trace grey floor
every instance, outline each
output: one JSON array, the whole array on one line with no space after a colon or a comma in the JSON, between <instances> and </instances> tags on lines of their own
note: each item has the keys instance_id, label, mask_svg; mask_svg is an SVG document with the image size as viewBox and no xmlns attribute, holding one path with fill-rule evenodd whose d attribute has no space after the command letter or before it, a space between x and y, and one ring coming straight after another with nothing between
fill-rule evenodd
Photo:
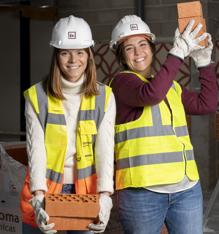
<instances>
[{"instance_id":1,"label":"grey floor","mask_svg":"<svg viewBox=\"0 0 219 234\"><path fill-rule=\"evenodd\" d=\"M204 229L204 233L207 234L219 234L219 181L212 192L211 190L211 193L204 193L204 215L205 213L204 222L205 226Z\"/></svg>"}]
</instances>

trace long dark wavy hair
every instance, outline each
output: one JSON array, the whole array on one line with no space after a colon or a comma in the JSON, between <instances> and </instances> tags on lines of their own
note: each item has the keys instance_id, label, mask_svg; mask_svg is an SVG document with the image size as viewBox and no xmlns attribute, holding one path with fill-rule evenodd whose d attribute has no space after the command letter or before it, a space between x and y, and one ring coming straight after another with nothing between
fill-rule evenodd
<instances>
[{"instance_id":1,"label":"long dark wavy hair","mask_svg":"<svg viewBox=\"0 0 219 234\"><path fill-rule=\"evenodd\" d=\"M117 47L115 53L116 51L116 57L118 62L123 70L129 70L129 68L126 63L125 60L123 50L124 39ZM149 40L147 36L145 37L149 43L153 56L154 55L156 48L155 49L155 44L150 40ZM153 65L153 60L152 63Z\"/></svg>"}]
</instances>

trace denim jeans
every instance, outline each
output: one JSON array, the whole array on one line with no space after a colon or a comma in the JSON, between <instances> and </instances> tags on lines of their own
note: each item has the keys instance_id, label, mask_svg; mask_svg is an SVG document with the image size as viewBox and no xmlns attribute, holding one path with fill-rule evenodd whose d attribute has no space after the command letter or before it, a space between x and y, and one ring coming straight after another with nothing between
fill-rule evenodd
<instances>
[{"instance_id":1,"label":"denim jeans","mask_svg":"<svg viewBox=\"0 0 219 234\"><path fill-rule=\"evenodd\" d=\"M190 189L184 191L170 194L160 193L153 192L142 188L130 188L118 191L117 196L118 200L119 216L125 234L160 234L163 224L165 223L170 234L202 234L203 232L202 222L203 218L203 198L200 183L198 183Z\"/></svg>"},{"instance_id":2,"label":"denim jeans","mask_svg":"<svg viewBox=\"0 0 219 234\"><path fill-rule=\"evenodd\" d=\"M35 228L30 225L29 225L25 223L22 224L22 230L23 228L22 234L42 234L42 232L38 229L40 228ZM74 185L70 184L67 184L63 185L61 193L70 194L75 193L75 190ZM65 232L68 234L93 234L93 232L89 231L69 231L71 230Z\"/></svg>"}]
</instances>

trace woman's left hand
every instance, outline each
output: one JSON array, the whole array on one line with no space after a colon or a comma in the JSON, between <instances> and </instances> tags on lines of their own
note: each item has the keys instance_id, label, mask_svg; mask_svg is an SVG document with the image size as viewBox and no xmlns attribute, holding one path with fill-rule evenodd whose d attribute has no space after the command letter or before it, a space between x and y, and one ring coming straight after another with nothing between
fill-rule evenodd
<instances>
[{"instance_id":1,"label":"woman's left hand","mask_svg":"<svg viewBox=\"0 0 219 234\"><path fill-rule=\"evenodd\" d=\"M213 47L212 38L210 34L208 33L206 33L208 40L208 46L204 48L191 52L189 56L194 60L196 67L203 67L208 66L211 62L211 58Z\"/></svg>"},{"instance_id":2,"label":"woman's left hand","mask_svg":"<svg viewBox=\"0 0 219 234\"><path fill-rule=\"evenodd\" d=\"M99 222L96 224L92 223L88 225L88 228L95 233L100 233L104 232L108 223L110 216L111 210L113 206L111 197L105 193L101 193L100 195L99 202L100 207L99 216Z\"/></svg>"}]
</instances>

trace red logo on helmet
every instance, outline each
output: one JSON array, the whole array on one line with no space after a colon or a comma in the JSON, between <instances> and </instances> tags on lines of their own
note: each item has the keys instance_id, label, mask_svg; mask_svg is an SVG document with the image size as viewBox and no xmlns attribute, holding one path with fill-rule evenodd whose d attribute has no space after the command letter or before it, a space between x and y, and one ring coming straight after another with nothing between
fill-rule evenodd
<instances>
[{"instance_id":1,"label":"red logo on helmet","mask_svg":"<svg viewBox=\"0 0 219 234\"><path fill-rule=\"evenodd\" d=\"M76 39L76 32L68 32L68 39Z\"/></svg>"},{"instance_id":2,"label":"red logo on helmet","mask_svg":"<svg viewBox=\"0 0 219 234\"><path fill-rule=\"evenodd\" d=\"M130 24L130 27L131 31L138 30L138 25L136 24Z\"/></svg>"}]
</instances>

